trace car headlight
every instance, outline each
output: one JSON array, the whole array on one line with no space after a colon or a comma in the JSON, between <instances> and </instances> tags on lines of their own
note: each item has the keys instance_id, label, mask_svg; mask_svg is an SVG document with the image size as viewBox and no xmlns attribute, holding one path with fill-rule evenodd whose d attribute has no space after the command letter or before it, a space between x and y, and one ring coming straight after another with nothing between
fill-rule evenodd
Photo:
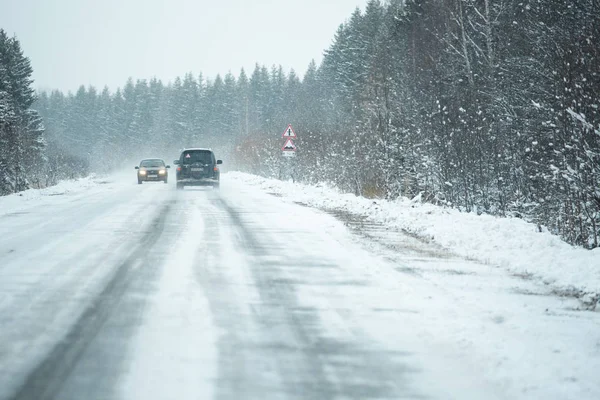
<instances>
[{"instance_id":1,"label":"car headlight","mask_svg":"<svg viewBox=\"0 0 600 400\"><path fill-rule=\"evenodd\" d=\"M163 175L166 174L166 170L159 170L159 174Z\"/></svg>"},{"instance_id":2,"label":"car headlight","mask_svg":"<svg viewBox=\"0 0 600 400\"><path fill-rule=\"evenodd\" d=\"M140 170L139 173L141 175L146 175L146 171L144 170Z\"/></svg>"}]
</instances>

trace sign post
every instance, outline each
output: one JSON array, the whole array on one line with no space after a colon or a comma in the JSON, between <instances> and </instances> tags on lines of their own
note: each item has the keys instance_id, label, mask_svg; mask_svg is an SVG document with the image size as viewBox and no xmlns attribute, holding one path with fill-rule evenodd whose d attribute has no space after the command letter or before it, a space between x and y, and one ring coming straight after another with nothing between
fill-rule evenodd
<instances>
[{"instance_id":1,"label":"sign post","mask_svg":"<svg viewBox=\"0 0 600 400\"><path fill-rule=\"evenodd\" d=\"M297 147L294 142L297 138L297 136L293 129L290 123L282 135L282 137L285 141L282 150L282 155L287 161L284 166L285 170L285 174L289 174L294 182L294 170L292 161L296 156ZM280 176L282 175L280 172Z\"/></svg>"},{"instance_id":2,"label":"sign post","mask_svg":"<svg viewBox=\"0 0 600 400\"><path fill-rule=\"evenodd\" d=\"M289 138L296 139L297 137L293 129L291 124L289 124L282 136L284 138Z\"/></svg>"},{"instance_id":3,"label":"sign post","mask_svg":"<svg viewBox=\"0 0 600 400\"><path fill-rule=\"evenodd\" d=\"M296 149L296 147L292 140L293 139L287 139L282 149L283 152L291 152L295 153Z\"/></svg>"},{"instance_id":4,"label":"sign post","mask_svg":"<svg viewBox=\"0 0 600 400\"><path fill-rule=\"evenodd\" d=\"M297 136L293 129L291 124L289 124L282 136L286 140L282 148L282 153L284 157L296 157L296 146L293 141Z\"/></svg>"}]
</instances>

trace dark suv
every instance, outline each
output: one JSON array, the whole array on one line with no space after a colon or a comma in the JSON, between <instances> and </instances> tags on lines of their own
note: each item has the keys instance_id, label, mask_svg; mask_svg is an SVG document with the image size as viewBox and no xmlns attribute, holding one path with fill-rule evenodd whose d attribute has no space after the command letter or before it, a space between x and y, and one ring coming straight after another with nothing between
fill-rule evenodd
<instances>
[{"instance_id":1,"label":"dark suv","mask_svg":"<svg viewBox=\"0 0 600 400\"><path fill-rule=\"evenodd\" d=\"M211 186L218 189L220 185L220 172L217 165L223 164L221 160L216 160L213 150L200 148L190 148L182 151L179 159L173 162L177 167L176 171L177 189L183 189L184 186Z\"/></svg>"}]
</instances>

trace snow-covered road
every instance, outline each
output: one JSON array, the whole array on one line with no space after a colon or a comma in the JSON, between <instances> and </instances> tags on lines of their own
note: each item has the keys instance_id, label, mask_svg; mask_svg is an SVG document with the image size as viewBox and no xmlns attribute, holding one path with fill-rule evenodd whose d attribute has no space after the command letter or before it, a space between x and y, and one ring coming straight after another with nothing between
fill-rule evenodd
<instances>
[{"instance_id":1,"label":"snow-covered road","mask_svg":"<svg viewBox=\"0 0 600 400\"><path fill-rule=\"evenodd\" d=\"M55 191L39 197L0 200L0 399L367 399L600 399L600 338L598 313L576 310L576 299L555 297L541 284L510 275L506 271L468 261L397 232L384 231L365 225L364 231L348 228L348 216L336 216L294 203L292 198L271 196L224 173L221 191L202 189L175 190L172 184L135 184L131 176L117 176L71 191Z\"/></svg>"}]
</instances>

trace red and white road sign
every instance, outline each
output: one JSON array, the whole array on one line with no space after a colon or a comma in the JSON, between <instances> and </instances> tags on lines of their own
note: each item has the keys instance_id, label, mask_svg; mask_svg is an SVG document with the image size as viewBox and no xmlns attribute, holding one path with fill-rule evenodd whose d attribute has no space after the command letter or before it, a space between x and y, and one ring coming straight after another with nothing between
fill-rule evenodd
<instances>
[{"instance_id":1,"label":"red and white road sign","mask_svg":"<svg viewBox=\"0 0 600 400\"><path fill-rule=\"evenodd\" d=\"M292 140L288 138L282 149L284 152L287 151L296 151L296 147Z\"/></svg>"},{"instance_id":2,"label":"red and white road sign","mask_svg":"<svg viewBox=\"0 0 600 400\"><path fill-rule=\"evenodd\" d=\"M287 138L295 138L297 137L293 129L291 124L289 124L287 128L283 134L282 137Z\"/></svg>"}]
</instances>

